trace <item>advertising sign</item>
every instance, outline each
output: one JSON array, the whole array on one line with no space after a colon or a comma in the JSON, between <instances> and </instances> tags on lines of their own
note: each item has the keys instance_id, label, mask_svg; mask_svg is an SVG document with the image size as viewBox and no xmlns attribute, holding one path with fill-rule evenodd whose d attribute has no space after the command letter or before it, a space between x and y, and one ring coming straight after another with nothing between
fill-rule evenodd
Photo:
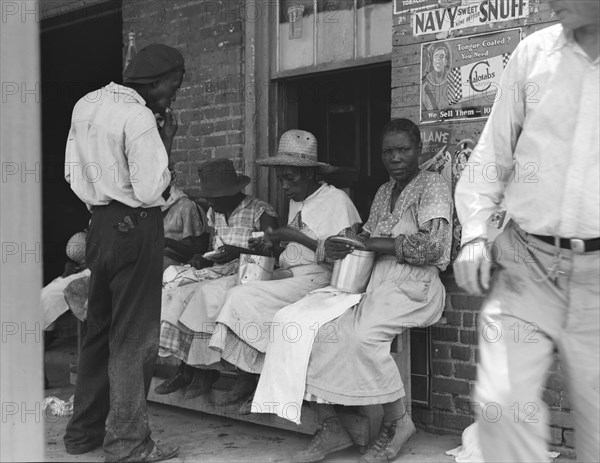
<instances>
[{"instance_id":1,"label":"advertising sign","mask_svg":"<svg viewBox=\"0 0 600 463\"><path fill-rule=\"evenodd\" d=\"M451 167L451 156L448 149L451 139L451 128L447 126L440 126L429 125L421 127L421 134L422 148L419 160L419 168L425 170L430 170L442 173L446 167ZM451 175L446 176L449 180Z\"/></svg>"},{"instance_id":2,"label":"advertising sign","mask_svg":"<svg viewBox=\"0 0 600 463\"><path fill-rule=\"evenodd\" d=\"M525 18L529 15L529 0L464 0L457 5L432 9L420 9L412 12L412 31L414 36L445 32L495 23Z\"/></svg>"},{"instance_id":3,"label":"advertising sign","mask_svg":"<svg viewBox=\"0 0 600 463\"><path fill-rule=\"evenodd\" d=\"M427 122L484 117L488 116L494 103L501 75L512 53L520 40L520 29L512 29L495 33L433 42L421 45L421 90L420 94L421 122Z\"/></svg>"}]
</instances>

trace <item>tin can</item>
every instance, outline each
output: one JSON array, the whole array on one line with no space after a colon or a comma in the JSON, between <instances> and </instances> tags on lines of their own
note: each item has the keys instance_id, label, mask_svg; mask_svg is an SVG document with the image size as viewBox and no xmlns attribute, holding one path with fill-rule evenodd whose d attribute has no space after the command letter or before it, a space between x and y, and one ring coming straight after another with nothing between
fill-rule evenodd
<instances>
[{"instance_id":1,"label":"tin can","mask_svg":"<svg viewBox=\"0 0 600 463\"><path fill-rule=\"evenodd\" d=\"M330 281L330 285L341 291L356 293L361 293L365 291L368 285L375 260L375 253L371 251L367 251L355 249L352 253L348 254L345 258L335 261Z\"/></svg>"},{"instance_id":2,"label":"tin can","mask_svg":"<svg viewBox=\"0 0 600 463\"><path fill-rule=\"evenodd\" d=\"M263 281L270 280L272 276L275 264L275 258L273 257L255 255L245 254L240 254L237 284L244 284L250 281Z\"/></svg>"}]
</instances>

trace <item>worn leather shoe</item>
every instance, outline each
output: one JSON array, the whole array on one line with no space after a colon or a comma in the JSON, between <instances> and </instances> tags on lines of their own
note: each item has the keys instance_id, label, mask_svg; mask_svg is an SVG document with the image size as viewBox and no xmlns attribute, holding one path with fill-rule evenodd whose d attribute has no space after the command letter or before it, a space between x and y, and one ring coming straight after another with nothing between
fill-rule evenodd
<instances>
[{"instance_id":1,"label":"worn leather shoe","mask_svg":"<svg viewBox=\"0 0 600 463\"><path fill-rule=\"evenodd\" d=\"M79 455L87 453L92 451L103 446L103 441L97 441L95 442L91 442L74 446L69 446L65 445L66 452L71 455Z\"/></svg>"},{"instance_id":2,"label":"worn leather shoe","mask_svg":"<svg viewBox=\"0 0 600 463\"><path fill-rule=\"evenodd\" d=\"M182 363L177 372L175 376L163 382L155 387L154 392L157 394L162 395L169 394L178 390L188 385L192 382L193 375L188 366Z\"/></svg>"},{"instance_id":3,"label":"worn leather shoe","mask_svg":"<svg viewBox=\"0 0 600 463\"><path fill-rule=\"evenodd\" d=\"M184 398L189 399L198 397L210 391L214 383L219 379L220 373L216 370L210 370L196 369L192 380L184 394Z\"/></svg>"},{"instance_id":4,"label":"worn leather shoe","mask_svg":"<svg viewBox=\"0 0 600 463\"><path fill-rule=\"evenodd\" d=\"M168 460L177 456L180 447L171 445L161 445L160 447L155 443L153 448L151 452L146 455L142 454L138 461L144 463L149 462L155 462Z\"/></svg>"},{"instance_id":5,"label":"worn leather shoe","mask_svg":"<svg viewBox=\"0 0 600 463\"><path fill-rule=\"evenodd\" d=\"M231 388L224 393L214 398L215 405L222 406L234 403L249 396L255 391L257 383L253 375L240 375L240 376Z\"/></svg>"},{"instance_id":6,"label":"worn leather shoe","mask_svg":"<svg viewBox=\"0 0 600 463\"><path fill-rule=\"evenodd\" d=\"M254 394L253 394L247 398L239 409L238 412L239 415L248 415L252 413L251 409L254 396Z\"/></svg>"},{"instance_id":7,"label":"worn leather shoe","mask_svg":"<svg viewBox=\"0 0 600 463\"><path fill-rule=\"evenodd\" d=\"M360 461L362 463L386 463L390 460L393 460L407 441L415 434L416 430L411 418L406 416L391 423L388 427L382 423L379 434L375 441L370 445Z\"/></svg>"},{"instance_id":8,"label":"worn leather shoe","mask_svg":"<svg viewBox=\"0 0 600 463\"><path fill-rule=\"evenodd\" d=\"M343 450L352 446L353 442L351 437L341 423L339 418L336 414L335 416L325 419L319 426L307 448L294 454L291 459L292 463L309 463L318 462L322 460L332 453Z\"/></svg>"}]
</instances>

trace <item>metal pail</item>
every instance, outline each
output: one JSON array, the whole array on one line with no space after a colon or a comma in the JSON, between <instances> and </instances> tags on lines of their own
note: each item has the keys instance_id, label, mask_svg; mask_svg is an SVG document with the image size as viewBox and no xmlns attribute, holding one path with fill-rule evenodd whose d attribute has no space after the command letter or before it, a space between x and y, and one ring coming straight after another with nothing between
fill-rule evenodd
<instances>
[{"instance_id":1,"label":"metal pail","mask_svg":"<svg viewBox=\"0 0 600 463\"><path fill-rule=\"evenodd\" d=\"M335 261L330 282L331 286L342 291L354 293L361 293L365 291L367 287L375 260L375 253L371 251L367 251L355 249L352 253L349 254L343 259Z\"/></svg>"},{"instance_id":2,"label":"metal pail","mask_svg":"<svg viewBox=\"0 0 600 463\"><path fill-rule=\"evenodd\" d=\"M243 284L250 281L265 280L270 280L272 276L275 264L275 258L273 257L245 254L240 254L237 284Z\"/></svg>"}]
</instances>

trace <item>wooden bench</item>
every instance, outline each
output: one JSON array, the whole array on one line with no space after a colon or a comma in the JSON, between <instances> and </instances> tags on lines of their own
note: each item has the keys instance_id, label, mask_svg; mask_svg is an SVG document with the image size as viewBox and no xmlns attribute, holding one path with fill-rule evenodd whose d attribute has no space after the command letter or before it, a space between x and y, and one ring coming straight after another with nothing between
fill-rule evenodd
<instances>
[{"instance_id":1,"label":"wooden bench","mask_svg":"<svg viewBox=\"0 0 600 463\"><path fill-rule=\"evenodd\" d=\"M215 398L226 391L235 379L235 373L223 372L219 380L214 384L210 394L191 399L184 398L184 390L180 390L171 394L161 395L155 393L153 389L165 379L175 375L178 365L178 361L160 359L157 363L147 399L152 402L174 406L205 413L231 418L242 421L264 425L311 435L316 431L319 419L312 407L306 405L302 406L302 424L298 425L272 414L256 414L242 415L238 412L243 402L235 403L222 406L215 405ZM339 415L344 425L351 435L356 445L363 451L366 447L377 435L383 414L381 406L348 407L339 407ZM397 364L403 380L406 394L405 400L408 405L411 397L410 382L410 352L409 331L405 331L402 335L396 338L392 345L392 355ZM84 331L79 323L78 328L78 355L81 347L81 342ZM71 383L75 384L77 376L72 370L71 375Z\"/></svg>"},{"instance_id":2,"label":"wooden bench","mask_svg":"<svg viewBox=\"0 0 600 463\"><path fill-rule=\"evenodd\" d=\"M149 401L231 418L242 421L249 422L312 435L316 431L319 419L312 407L306 405L302 406L302 423L298 425L272 414L262 413L258 414L240 415L239 410L242 405L243 401L222 406L215 405L215 399L229 388L235 380L235 373L223 372L209 394L191 399L185 399L183 389L170 394L160 395L155 393L153 389L165 379L173 376L177 368L177 364L167 360L161 359L157 364L148 397ZM339 407L339 415L344 425L351 435L355 444L364 450L370 441L374 439L378 432L383 414L381 406L365 406L361 407ZM392 346L392 354L398 366L405 384L406 399L410 398L410 373L409 336L408 331L404 335L397 337Z\"/></svg>"}]
</instances>

